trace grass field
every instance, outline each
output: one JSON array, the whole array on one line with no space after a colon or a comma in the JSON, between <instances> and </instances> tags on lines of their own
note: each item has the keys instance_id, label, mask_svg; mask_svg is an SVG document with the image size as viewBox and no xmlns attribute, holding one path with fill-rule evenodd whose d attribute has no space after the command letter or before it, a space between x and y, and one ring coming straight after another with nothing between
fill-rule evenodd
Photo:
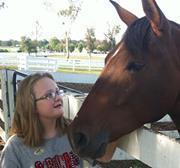
<instances>
[{"instance_id":1,"label":"grass field","mask_svg":"<svg viewBox=\"0 0 180 168\"><path fill-rule=\"evenodd\" d=\"M13 53L18 51L19 49L19 47L6 47L0 46L0 49L6 50L5 49L9 51L7 52L13 52Z\"/></svg>"},{"instance_id":2,"label":"grass field","mask_svg":"<svg viewBox=\"0 0 180 168\"><path fill-rule=\"evenodd\" d=\"M86 69L82 70L84 69L75 69L74 71L71 69L65 68L67 69L63 68L65 69L61 68L57 70L59 71L58 72L72 73L76 73L80 74L78 73L85 74L95 74L99 75L101 72L101 70L93 70L89 71Z\"/></svg>"},{"instance_id":3,"label":"grass field","mask_svg":"<svg viewBox=\"0 0 180 168\"><path fill-rule=\"evenodd\" d=\"M74 53L72 55L71 53L69 59L81 59L85 60L83 59L88 60L91 58L91 60L104 60L106 55L107 54L92 54L91 57L87 54L86 53L82 54ZM61 54L53 54L47 57L61 58L66 59L67 58L65 54L61 53L63 54L59 53Z\"/></svg>"}]
</instances>

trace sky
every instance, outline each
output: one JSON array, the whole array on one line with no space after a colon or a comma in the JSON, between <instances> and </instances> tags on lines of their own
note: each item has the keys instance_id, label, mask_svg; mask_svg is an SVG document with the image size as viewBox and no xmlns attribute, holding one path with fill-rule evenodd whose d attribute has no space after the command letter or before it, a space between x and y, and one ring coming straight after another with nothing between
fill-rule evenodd
<instances>
[{"instance_id":1,"label":"sky","mask_svg":"<svg viewBox=\"0 0 180 168\"><path fill-rule=\"evenodd\" d=\"M61 9L64 9L68 7L68 0L4 0L7 6L3 9L0 9L0 40L7 40L11 39L20 40L20 36L27 36L31 38L31 39L35 39L36 20L39 24L39 28L38 39L46 39L48 40L53 37L56 37L60 39L64 38L64 34L67 27L62 24L63 20L57 16L57 12ZM119 18L117 13L115 9L109 1L110 0L72 0L78 2L82 1L81 11L80 11L78 16L74 23L71 25L70 29L71 35L70 33L71 39L75 40L84 39L87 28L95 28L95 34L97 39L104 39L104 33L107 33L108 26L112 27L115 25L120 25L121 29L119 35L116 37L120 39L126 28L126 26ZM180 8L178 0L156 0L159 6L167 18L174 21L180 23ZM145 16L142 7L141 0L116 0L121 6L127 9L139 17Z\"/></svg>"}]
</instances>

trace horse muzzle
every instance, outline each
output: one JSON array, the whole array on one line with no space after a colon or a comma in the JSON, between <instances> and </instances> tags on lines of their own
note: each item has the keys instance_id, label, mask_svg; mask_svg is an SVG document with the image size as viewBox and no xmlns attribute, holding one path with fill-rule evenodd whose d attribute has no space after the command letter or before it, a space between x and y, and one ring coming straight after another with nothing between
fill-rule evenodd
<instances>
[{"instance_id":1,"label":"horse muzzle","mask_svg":"<svg viewBox=\"0 0 180 168\"><path fill-rule=\"evenodd\" d=\"M93 137L88 135L87 133L81 131L78 131L74 132L70 132L69 134L69 138L74 152L78 154L81 158L88 159L88 158L95 159L96 159L104 155L104 153L105 153L109 138L108 134L104 132L101 132L97 135L93 136Z\"/></svg>"}]
</instances>

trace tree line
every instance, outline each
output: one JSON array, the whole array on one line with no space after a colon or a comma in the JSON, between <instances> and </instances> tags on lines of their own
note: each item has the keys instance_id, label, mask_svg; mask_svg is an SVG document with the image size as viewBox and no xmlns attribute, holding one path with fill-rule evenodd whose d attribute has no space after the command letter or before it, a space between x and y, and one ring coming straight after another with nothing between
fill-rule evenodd
<instances>
[{"instance_id":1,"label":"tree line","mask_svg":"<svg viewBox=\"0 0 180 168\"><path fill-rule=\"evenodd\" d=\"M99 40L96 38L94 29L92 28L87 29L84 40L74 40L68 39L69 43L68 48L69 52L74 52L75 50L81 53L84 49L85 50L90 54L94 52L106 53L107 52L111 50L115 45L116 44L115 37L116 34L119 33L120 27L117 26L112 29L116 29L116 33L114 30L108 31L109 32L105 34L105 36L104 40ZM31 53L44 52L67 52L66 39L59 39L56 37L54 37L49 40L43 39L45 40L38 40L36 39L34 40L28 37L24 36L22 36L20 41L15 40L1 41L0 42L0 46L6 47L4 46L13 47L19 47L18 53L19 52L26 52L30 54Z\"/></svg>"},{"instance_id":2,"label":"tree line","mask_svg":"<svg viewBox=\"0 0 180 168\"><path fill-rule=\"evenodd\" d=\"M39 35L41 31L41 27L39 22L37 19L35 26L35 34L36 38L35 39L31 39L30 37L25 36L21 37L21 40L19 41L16 40L0 41L0 46L6 46L11 47L18 46L19 48L18 52L20 52L35 53L44 51L45 53L46 51L53 52L65 52L67 56L68 59L69 57L69 52L77 51L81 52L85 49L89 54L91 57L91 53L96 52L105 53L109 51L113 48L115 47L116 42L115 37L120 31L120 26L116 25L112 27L109 26L106 33L104 33L105 37L104 36L104 40L98 40L96 37L94 28L87 28L85 35L85 38L82 40L72 40L70 36L71 28L81 10L82 2L81 0L76 1L70 0L68 0L69 5L67 8L58 10L57 13L56 13L60 20L61 26L66 26L65 37L64 39L58 39L57 37L53 37L49 40L43 39L45 40L39 40ZM48 0L43 4L48 8L52 8L55 4ZM0 6L0 8L4 8L6 3L2 2ZM5 49L0 49L0 52L6 52L9 50Z\"/></svg>"}]
</instances>

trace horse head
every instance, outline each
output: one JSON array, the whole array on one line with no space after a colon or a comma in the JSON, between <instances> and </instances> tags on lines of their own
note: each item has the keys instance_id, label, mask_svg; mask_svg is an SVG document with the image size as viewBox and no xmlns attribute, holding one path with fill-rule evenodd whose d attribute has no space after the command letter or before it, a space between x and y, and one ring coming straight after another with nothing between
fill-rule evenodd
<instances>
[{"instance_id":1,"label":"horse head","mask_svg":"<svg viewBox=\"0 0 180 168\"><path fill-rule=\"evenodd\" d=\"M180 25L167 19L154 0L142 0L142 5L145 13L145 17L139 18L119 5L115 2L110 0L122 20L128 27L122 39L116 46L107 56L105 60L106 64L102 72L88 95L82 105L76 117L70 126L69 135L74 149L80 156L85 158L89 157L95 159L103 155L105 151L107 144L136 129L142 126L146 123L158 120L168 113L175 123L178 129L180 129L180 46Z\"/></svg>"}]
</instances>

